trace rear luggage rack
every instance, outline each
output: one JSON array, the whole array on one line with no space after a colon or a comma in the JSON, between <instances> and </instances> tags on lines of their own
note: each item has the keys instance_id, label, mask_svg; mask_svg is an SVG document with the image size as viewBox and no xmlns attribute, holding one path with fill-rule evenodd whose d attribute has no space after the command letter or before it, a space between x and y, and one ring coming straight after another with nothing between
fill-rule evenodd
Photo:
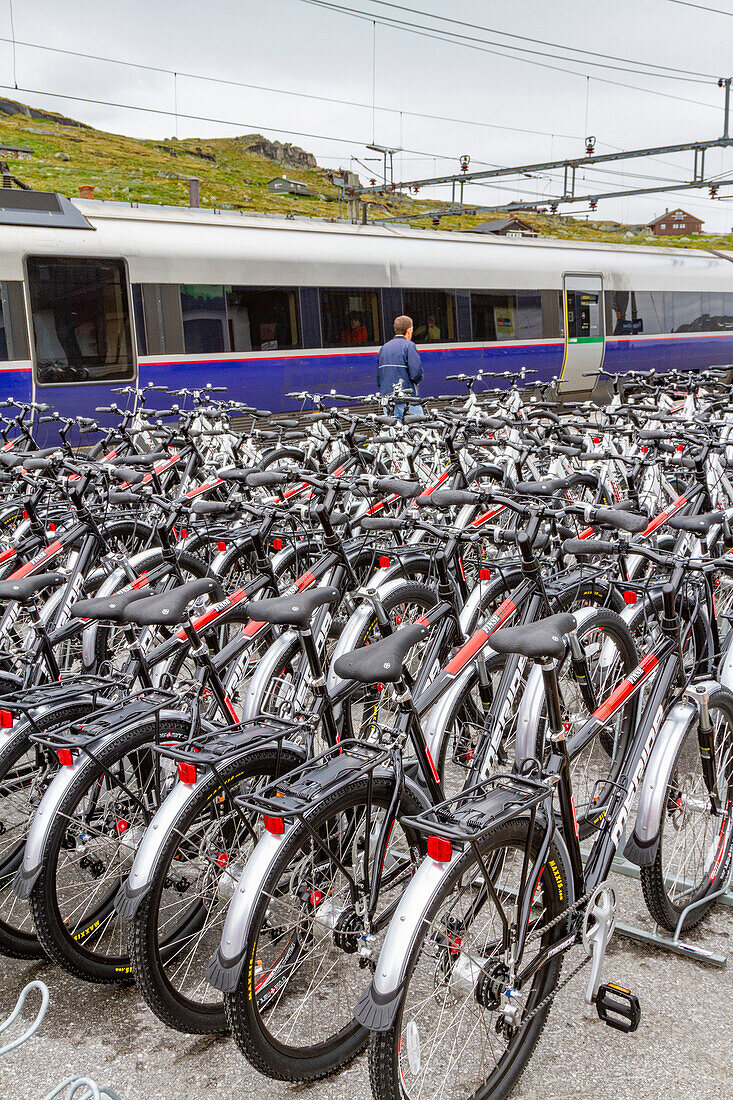
<instances>
[{"instance_id":1,"label":"rear luggage rack","mask_svg":"<svg viewBox=\"0 0 733 1100\"><path fill-rule=\"evenodd\" d=\"M154 745L154 752L173 761L190 763L199 768L216 768L241 752L276 743L280 750L284 739L298 740L302 730L302 724L269 716L266 723L260 718L250 719L227 728L214 730L172 745Z\"/></svg>"},{"instance_id":2,"label":"rear luggage rack","mask_svg":"<svg viewBox=\"0 0 733 1100\"><path fill-rule=\"evenodd\" d=\"M39 734L33 734L31 738L34 742L55 750L60 748L84 750L99 739L129 726L133 721L139 724L148 717L158 715L161 709L174 703L179 699L175 692L153 688L143 689L128 697L126 701L109 701L103 708L91 714L84 721L72 723L68 728L56 731L45 731Z\"/></svg>"},{"instance_id":3,"label":"rear luggage rack","mask_svg":"<svg viewBox=\"0 0 733 1100\"><path fill-rule=\"evenodd\" d=\"M425 835L437 835L458 844L474 843L479 840L498 824L534 810L542 803L552 798L553 788L551 784L509 774L500 773L483 780L457 795L417 815L404 817L403 824Z\"/></svg>"},{"instance_id":4,"label":"rear luggage rack","mask_svg":"<svg viewBox=\"0 0 733 1100\"><path fill-rule=\"evenodd\" d=\"M371 776L377 768L391 765L394 751L353 739L348 739L329 749L265 787L260 793L237 797L234 801L244 810L290 820L299 819L325 798L365 777Z\"/></svg>"}]
</instances>

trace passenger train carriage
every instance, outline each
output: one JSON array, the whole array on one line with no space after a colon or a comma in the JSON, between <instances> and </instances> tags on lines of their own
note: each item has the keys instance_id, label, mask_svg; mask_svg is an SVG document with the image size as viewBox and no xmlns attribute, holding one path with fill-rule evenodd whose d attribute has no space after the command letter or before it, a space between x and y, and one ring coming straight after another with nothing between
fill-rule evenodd
<instances>
[{"instance_id":1,"label":"passenger train carriage","mask_svg":"<svg viewBox=\"0 0 733 1100\"><path fill-rule=\"evenodd\" d=\"M567 392L589 392L587 371L700 367L733 363L733 254L707 249L679 249L487 237L483 235L262 216L232 212L65 199L55 194L4 190L0 194L0 364L2 395L48 402L66 414L89 413L112 400L112 387L131 382L184 386L225 385L231 397L275 410L294 406L284 395L296 388L356 394L375 390L378 347L391 335L393 318L402 312L412 316L425 373L423 396L455 391L446 374L533 367L542 380L561 374Z\"/></svg>"}]
</instances>

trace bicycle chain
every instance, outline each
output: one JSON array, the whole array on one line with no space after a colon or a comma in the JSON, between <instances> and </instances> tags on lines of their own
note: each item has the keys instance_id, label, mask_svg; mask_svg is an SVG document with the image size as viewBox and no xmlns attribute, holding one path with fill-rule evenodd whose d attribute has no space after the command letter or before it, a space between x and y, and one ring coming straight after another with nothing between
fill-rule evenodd
<instances>
[{"instance_id":1,"label":"bicycle chain","mask_svg":"<svg viewBox=\"0 0 733 1100\"><path fill-rule=\"evenodd\" d=\"M537 1014L545 1007L552 1002L559 992L572 981L575 976L591 961L591 956L586 956L571 972L568 976L561 981L527 1016L522 1018L521 1027L528 1025ZM565 909L542 928L537 930L527 937L527 944L542 936L570 914L589 901L594 891L589 891ZM571 950L577 944L570 944L567 950Z\"/></svg>"}]
</instances>

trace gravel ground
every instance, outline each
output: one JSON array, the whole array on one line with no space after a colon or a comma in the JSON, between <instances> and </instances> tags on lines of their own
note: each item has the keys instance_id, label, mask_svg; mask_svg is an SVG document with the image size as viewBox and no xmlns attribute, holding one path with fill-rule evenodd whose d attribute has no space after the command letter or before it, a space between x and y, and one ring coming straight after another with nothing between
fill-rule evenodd
<instances>
[{"instance_id":1,"label":"gravel ground","mask_svg":"<svg viewBox=\"0 0 733 1100\"><path fill-rule=\"evenodd\" d=\"M616 935L609 951L605 977L636 991L642 1003L642 1023L636 1034L628 1037L603 1025L583 1001L585 970L560 993L536 1053L511 1100L595 1100L606 1095L618 1100L726 1100L733 1095L733 959L729 969L711 969L691 960L643 946ZM307 1086L286 1085L259 1077L241 1057L230 1038L188 1037L169 1030L155 1019L132 988L98 987L81 983L45 964L0 960L0 1020L8 1014L25 982L38 977L48 982L52 1002L39 1035L0 1061L0 1099L5 1100L41 1100L63 1077L80 1072L114 1088L124 1100L245 1100L279 1100L299 1095L304 1100L370 1100L366 1058L362 1058L333 1079ZM688 940L721 954L733 954L733 908L718 907ZM639 885L614 875L622 899L620 920L649 927Z\"/></svg>"}]
</instances>

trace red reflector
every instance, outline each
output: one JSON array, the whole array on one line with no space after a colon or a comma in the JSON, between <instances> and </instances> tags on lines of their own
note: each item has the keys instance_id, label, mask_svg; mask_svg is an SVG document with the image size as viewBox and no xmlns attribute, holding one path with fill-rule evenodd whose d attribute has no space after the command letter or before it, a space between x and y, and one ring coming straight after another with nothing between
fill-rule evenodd
<instances>
[{"instance_id":1,"label":"red reflector","mask_svg":"<svg viewBox=\"0 0 733 1100\"><path fill-rule=\"evenodd\" d=\"M640 450L642 451L640 452L645 454L648 453L649 448L646 446L641 446Z\"/></svg>"},{"instance_id":2,"label":"red reflector","mask_svg":"<svg viewBox=\"0 0 733 1100\"><path fill-rule=\"evenodd\" d=\"M216 861L217 865L222 868L226 868L228 861L228 855L224 852L219 852Z\"/></svg>"},{"instance_id":3,"label":"red reflector","mask_svg":"<svg viewBox=\"0 0 733 1100\"><path fill-rule=\"evenodd\" d=\"M222 541L218 541L217 544L217 549L222 552L226 550L227 546L226 542Z\"/></svg>"},{"instance_id":4,"label":"red reflector","mask_svg":"<svg viewBox=\"0 0 733 1100\"><path fill-rule=\"evenodd\" d=\"M179 538L180 540L184 540L188 537L188 533L187 529L182 528L179 533Z\"/></svg>"},{"instance_id":5,"label":"red reflector","mask_svg":"<svg viewBox=\"0 0 733 1100\"><path fill-rule=\"evenodd\" d=\"M379 566L385 568L390 566L390 557L385 555L379 556Z\"/></svg>"},{"instance_id":6,"label":"red reflector","mask_svg":"<svg viewBox=\"0 0 733 1100\"><path fill-rule=\"evenodd\" d=\"M190 763L182 761L178 763L178 772L179 780L185 784L195 784L197 777L197 771L196 766Z\"/></svg>"},{"instance_id":7,"label":"red reflector","mask_svg":"<svg viewBox=\"0 0 733 1100\"><path fill-rule=\"evenodd\" d=\"M684 445L682 444L677 444L676 449L678 452L682 452L684 449Z\"/></svg>"},{"instance_id":8,"label":"red reflector","mask_svg":"<svg viewBox=\"0 0 733 1100\"><path fill-rule=\"evenodd\" d=\"M319 890L314 890L309 896L309 901L310 905L314 908L319 905L322 899L322 892Z\"/></svg>"},{"instance_id":9,"label":"red reflector","mask_svg":"<svg viewBox=\"0 0 733 1100\"><path fill-rule=\"evenodd\" d=\"M263 820L264 826L266 830L275 835L282 835L285 829L284 820L281 818L268 815L264 815Z\"/></svg>"},{"instance_id":10,"label":"red reflector","mask_svg":"<svg viewBox=\"0 0 733 1100\"><path fill-rule=\"evenodd\" d=\"M48 524L48 528L50 532L55 532L56 530L56 524L52 522Z\"/></svg>"},{"instance_id":11,"label":"red reflector","mask_svg":"<svg viewBox=\"0 0 733 1100\"><path fill-rule=\"evenodd\" d=\"M70 749L66 748L61 748L57 750L57 754L59 761L62 766L67 766L69 767L73 765L73 757Z\"/></svg>"},{"instance_id":12,"label":"red reflector","mask_svg":"<svg viewBox=\"0 0 733 1100\"><path fill-rule=\"evenodd\" d=\"M626 590L623 595L624 601L627 605L634 605L637 601L638 597L636 591Z\"/></svg>"},{"instance_id":13,"label":"red reflector","mask_svg":"<svg viewBox=\"0 0 733 1100\"><path fill-rule=\"evenodd\" d=\"M598 444L600 443L600 437L593 437L593 443L597 445Z\"/></svg>"},{"instance_id":14,"label":"red reflector","mask_svg":"<svg viewBox=\"0 0 733 1100\"><path fill-rule=\"evenodd\" d=\"M24 509L22 514L24 519L28 519L29 518L29 514L27 510L25 509Z\"/></svg>"},{"instance_id":15,"label":"red reflector","mask_svg":"<svg viewBox=\"0 0 733 1100\"><path fill-rule=\"evenodd\" d=\"M491 579L491 573L490 569L486 568L481 568L479 572L480 580L487 581Z\"/></svg>"},{"instance_id":16,"label":"red reflector","mask_svg":"<svg viewBox=\"0 0 733 1100\"><path fill-rule=\"evenodd\" d=\"M450 861L452 854L452 844L449 840L435 836L429 836L427 843L427 852L430 857L438 862L446 862Z\"/></svg>"},{"instance_id":17,"label":"red reflector","mask_svg":"<svg viewBox=\"0 0 733 1100\"><path fill-rule=\"evenodd\" d=\"M9 711L4 709L0 711L0 728L11 728L13 724L13 714Z\"/></svg>"},{"instance_id":18,"label":"red reflector","mask_svg":"<svg viewBox=\"0 0 733 1100\"><path fill-rule=\"evenodd\" d=\"M119 835L121 835L126 832L129 827L129 823L123 819L119 819L116 824L116 830Z\"/></svg>"},{"instance_id":19,"label":"red reflector","mask_svg":"<svg viewBox=\"0 0 733 1100\"><path fill-rule=\"evenodd\" d=\"M283 540L280 538L273 538L272 545L275 550L281 550L283 547Z\"/></svg>"}]
</instances>

